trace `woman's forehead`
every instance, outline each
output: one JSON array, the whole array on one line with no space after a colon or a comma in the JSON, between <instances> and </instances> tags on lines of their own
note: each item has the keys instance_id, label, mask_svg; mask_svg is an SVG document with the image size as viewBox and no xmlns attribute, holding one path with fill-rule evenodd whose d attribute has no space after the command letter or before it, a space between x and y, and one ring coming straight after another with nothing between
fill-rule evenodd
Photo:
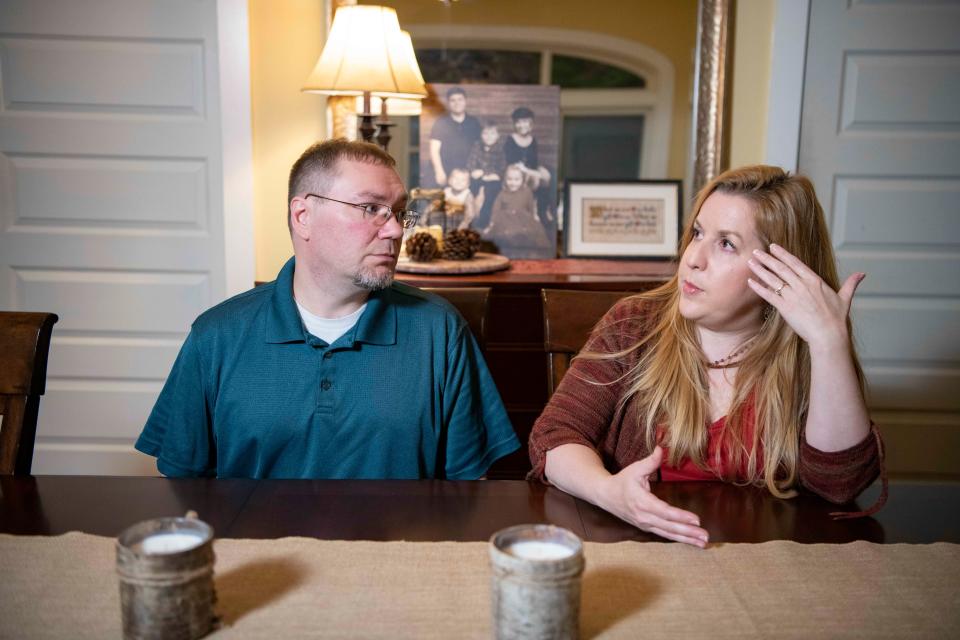
<instances>
[{"instance_id":1,"label":"woman's forehead","mask_svg":"<svg viewBox=\"0 0 960 640\"><path fill-rule=\"evenodd\" d=\"M735 231L743 235L756 232L756 218L753 204L746 198L739 195L714 192L705 200L698 213L696 220L700 226L717 231L722 230Z\"/></svg>"}]
</instances>

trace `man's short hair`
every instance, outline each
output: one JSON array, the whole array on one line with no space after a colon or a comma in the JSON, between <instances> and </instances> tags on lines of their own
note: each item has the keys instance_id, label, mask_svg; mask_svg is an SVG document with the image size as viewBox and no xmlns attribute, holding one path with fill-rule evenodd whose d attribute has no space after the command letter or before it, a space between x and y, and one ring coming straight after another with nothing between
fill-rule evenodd
<instances>
[{"instance_id":1,"label":"man's short hair","mask_svg":"<svg viewBox=\"0 0 960 640\"><path fill-rule=\"evenodd\" d=\"M451 88L447 90L446 94L446 98L449 100L450 97L454 95L463 95L466 99L466 91L461 87L457 86Z\"/></svg>"},{"instance_id":2,"label":"man's short hair","mask_svg":"<svg viewBox=\"0 0 960 640\"><path fill-rule=\"evenodd\" d=\"M288 183L287 216L288 228L292 232L289 207L290 201L299 194L316 191L322 196L338 173L338 164L342 159L358 161L388 167L395 167L396 163L392 156L375 144L358 141L351 141L344 138L336 138L313 144L305 150L291 168Z\"/></svg>"},{"instance_id":3,"label":"man's short hair","mask_svg":"<svg viewBox=\"0 0 960 640\"><path fill-rule=\"evenodd\" d=\"M517 107L511 114L511 119L515 122L521 119L534 119L534 114L532 110L527 107Z\"/></svg>"}]
</instances>

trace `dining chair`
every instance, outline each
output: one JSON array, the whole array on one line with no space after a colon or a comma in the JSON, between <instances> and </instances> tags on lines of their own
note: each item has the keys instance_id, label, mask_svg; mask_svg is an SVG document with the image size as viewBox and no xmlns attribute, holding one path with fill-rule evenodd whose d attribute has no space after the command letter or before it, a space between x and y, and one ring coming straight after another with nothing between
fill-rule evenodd
<instances>
[{"instance_id":1,"label":"dining chair","mask_svg":"<svg viewBox=\"0 0 960 640\"><path fill-rule=\"evenodd\" d=\"M541 289L543 308L544 336L544 346L547 356L548 397L552 395L569 368L572 358L582 349L595 325L610 308L621 298L632 295L632 292L547 289Z\"/></svg>"},{"instance_id":2,"label":"dining chair","mask_svg":"<svg viewBox=\"0 0 960 640\"><path fill-rule=\"evenodd\" d=\"M48 354L53 325L58 321L58 315L50 313L13 312L0 312L0 475L30 475L38 415L40 397L45 390Z\"/></svg>"},{"instance_id":3,"label":"dining chair","mask_svg":"<svg viewBox=\"0 0 960 640\"><path fill-rule=\"evenodd\" d=\"M454 287L450 288L442 287L424 287L423 290L442 296L456 308L464 318L481 349L485 349L486 339L486 320L490 291L490 287Z\"/></svg>"}]
</instances>

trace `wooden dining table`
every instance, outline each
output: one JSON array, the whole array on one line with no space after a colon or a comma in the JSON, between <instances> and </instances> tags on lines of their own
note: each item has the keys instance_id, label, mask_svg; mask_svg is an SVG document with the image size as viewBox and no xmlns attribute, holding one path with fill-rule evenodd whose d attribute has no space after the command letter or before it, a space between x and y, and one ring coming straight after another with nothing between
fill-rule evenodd
<instances>
[{"instance_id":1,"label":"wooden dining table","mask_svg":"<svg viewBox=\"0 0 960 640\"><path fill-rule=\"evenodd\" d=\"M146 477L52 476L0 476L0 534L53 535L74 531L114 537L131 524L151 518L180 515L192 510L213 527L218 537L263 539L296 536L333 540L485 541L500 528L522 523L545 523L566 527L588 542L663 541L623 522L591 504L541 483L509 480L476 481L175 479ZM784 539L804 543L843 543L860 540L878 543L929 543L938 541L960 543L960 482L891 482L888 504L872 517L837 521L828 514L871 506L880 489L874 484L853 504L837 506L805 492L792 499L777 499L762 489L717 482L674 482L653 484L654 493L672 505L697 513L713 542L752 543Z\"/></svg>"},{"instance_id":2,"label":"wooden dining table","mask_svg":"<svg viewBox=\"0 0 960 640\"><path fill-rule=\"evenodd\" d=\"M99 638L120 636L121 626L114 551L117 534L138 521L194 511L215 530L218 638L281 637L381 638L490 638L493 632L487 540L496 530L519 524L552 524L568 529L583 539L586 570L582 579L580 630L583 638L689 637L734 638L883 637L940 638L960 636L960 484L941 482L892 482L887 506L871 517L836 521L830 513L869 507L880 489L871 486L856 503L838 506L806 493L784 501L761 489L718 483L654 483L654 492L667 502L699 514L712 539L706 550L664 541L626 524L590 504L543 484L504 480L452 481L177 479L146 477L41 476L0 478L0 637Z\"/></svg>"}]
</instances>

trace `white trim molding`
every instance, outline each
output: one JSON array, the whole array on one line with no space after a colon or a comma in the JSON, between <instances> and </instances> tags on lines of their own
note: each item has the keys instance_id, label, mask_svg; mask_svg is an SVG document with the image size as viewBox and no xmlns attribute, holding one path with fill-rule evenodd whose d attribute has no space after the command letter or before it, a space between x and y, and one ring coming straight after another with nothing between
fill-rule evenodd
<instances>
[{"instance_id":1,"label":"white trim molding","mask_svg":"<svg viewBox=\"0 0 960 640\"><path fill-rule=\"evenodd\" d=\"M806 0L777 0L774 20L767 121L765 162L795 173L798 168L801 118L810 2Z\"/></svg>"},{"instance_id":2,"label":"white trim molding","mask_svg":"<svg viewBox=\"0 0 960 640\"><path fill-rule=\"evenodd\" d=\"M217 0L218 52L220 91L224 243L225 278L226 298L251 288L255 279L253 175L248 4L246 0Z\"/></svg>"}]
</instances>

